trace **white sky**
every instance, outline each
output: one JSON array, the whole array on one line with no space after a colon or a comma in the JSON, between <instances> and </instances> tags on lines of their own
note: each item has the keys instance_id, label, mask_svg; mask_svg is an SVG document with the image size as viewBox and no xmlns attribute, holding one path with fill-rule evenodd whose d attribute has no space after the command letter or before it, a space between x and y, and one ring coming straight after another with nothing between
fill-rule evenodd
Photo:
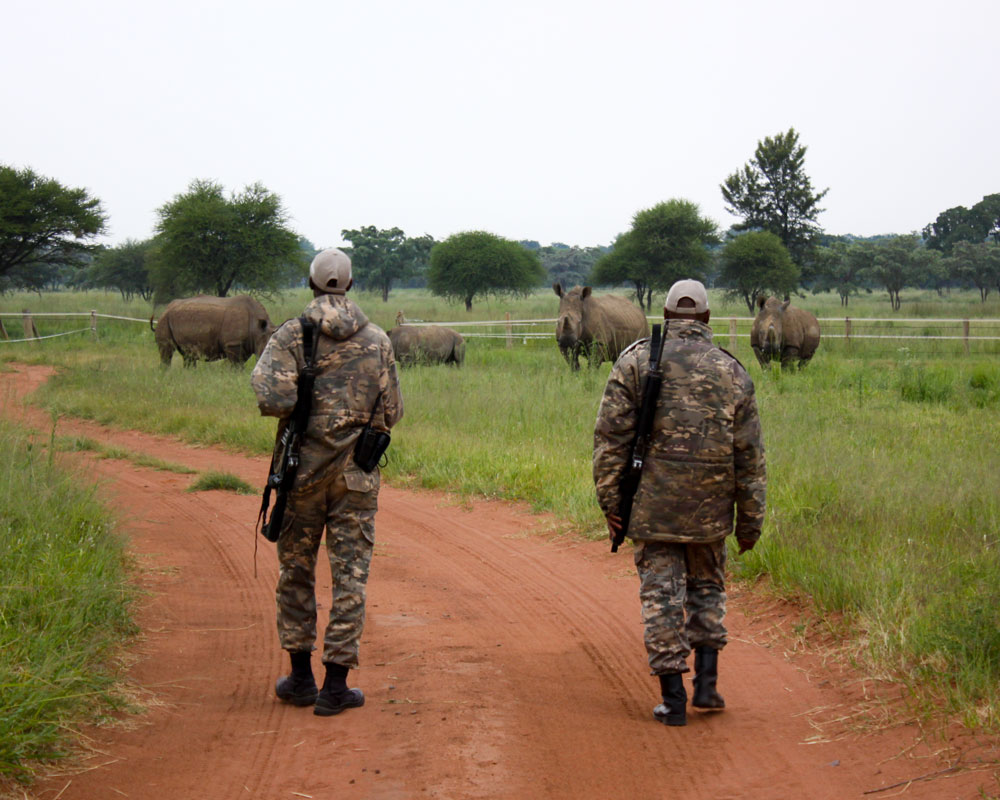
<instances>
[{"instance_id":1,"label":"white sky","mask_svg":"<svg viewBox=\"0 0 1000 800\"><path fill-rule=\"evenodd\" d=\"M429 233L439 240L461 230L485 229L506 237L582 245L609 244L639 210L676 196L693 201L724 229L737 220L725 212L718 184L749 160L759 139L795 127L807 148L806 169L816 189L830 187L819 222L831 233L870 234L918 230L948 207L973 204L1000 189L997 73L1000 63L995 0L820 2L801 0L673 2L666 0L482 0L242 2L9 0L4 5L0 72L0 163L31 169L100 197L109 216L109 243L153 235L157 209L197 178L216 180L232 192L258 180L282 197L294 229L320 246L338 245L344 228L399 226L412 236Z\"/></svg>"}]
</instances>

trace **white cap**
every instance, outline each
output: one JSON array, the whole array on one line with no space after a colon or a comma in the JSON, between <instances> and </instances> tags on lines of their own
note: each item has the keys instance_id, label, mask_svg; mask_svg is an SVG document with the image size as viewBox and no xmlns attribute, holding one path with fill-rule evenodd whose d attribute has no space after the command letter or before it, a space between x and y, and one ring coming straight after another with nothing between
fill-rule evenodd
<instances>
[{"instance_id":1,"label":"white cap","mask_svg":"<svg viewBox=\"0 0 1000 800\"><path fill-rule=\"evenodd\" d=\"M312 283L321 291L332 294L345 294L352 280L351 260L344 252L336 248L331 248L318 253L311 263L309 273Z\"/></svg>"},{"instance_id":2,"label":"white cap","mask_svg":"<svg viewBox=\"0 0 1000 800\"><path fill-rule=\"evenodd\" d=\"M707 293L703 284L699 281L691 279L686 279L675 282L670 289L667 295L664 306L665 310L672 312L685 313L702 313L709 310ZM689 298L695 303L694 308L678 308L678 302L684 298Z\"/></svg>"}]
</instances>

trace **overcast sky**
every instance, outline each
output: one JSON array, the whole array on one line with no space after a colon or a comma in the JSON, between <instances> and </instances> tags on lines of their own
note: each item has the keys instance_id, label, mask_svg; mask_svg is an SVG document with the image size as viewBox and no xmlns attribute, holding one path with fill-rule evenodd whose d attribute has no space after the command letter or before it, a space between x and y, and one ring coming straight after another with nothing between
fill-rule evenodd
<instances>
[{"instance_id":1,"label":"overcast sky","mask_svg":"<svg viewBox=\"0 0 1000 800\"><path fill-rule=\"evenodd\" d=\"M829 233L865 235L917 231L948 207L973 204L1000 189L997 2L992 0L809 3L798 0L680 3L663 0L493 0L210 2L12 0L4 5L0 74L0 163L27 168L98 196L109 216L108 244L153 235L157 209L197 178L217 181L232 192L258 180L282 197L293 228L319 246L337 245L341 229L372 225L443 238L460 230L485 229L509 238L583 245L609 244L638 210L675 197L692 200L724 229L737 220L725 211L718 185L750 159L758 140L795 127L807 148L806 169L816 189L829 188L819 221Z\"/></svg>"}]
</instances>

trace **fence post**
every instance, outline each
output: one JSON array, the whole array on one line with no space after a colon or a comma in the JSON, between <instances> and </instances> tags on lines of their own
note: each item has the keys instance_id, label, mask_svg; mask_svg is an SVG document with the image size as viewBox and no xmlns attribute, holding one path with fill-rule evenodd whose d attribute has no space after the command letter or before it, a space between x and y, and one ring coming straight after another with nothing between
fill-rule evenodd
<instances>
[{"instance_id":1,"label":"fence post","mask_svg":"<svg viewBox=\"0 0 1000 800\"><path fill-rule=\"evenodd\" d=\"M90 314L90 329L93 337L96 338L97 336L97 310L91 310Z\"/></svg>"},{"instance_id":2,"label":"fence post","mask_svg":"<svg viewBox=\"0 0 1000 800\"><path fill-rule=\"evenodd\" d=\"M512 333L511 316L509 311L505 312L506 326L506 348L511 349L513 345L512 340Z\"/></svg>"},{"instance_id":3,"label":"fence post","mask_svg":"<svg viewBox=\"0 0 1000 800\"><path fill-rule=\"evenodd\" d=\"M737 345L737 325L736 318L732 317L729 321L729 347L730 351L735 352Z\"/></svg>"},{"instance_id":4,"label":"fence post","mask_svg":"<svg viewBox=\"0 0 1000 800\"><path fill-rule=\"evenodd\" d=\"M966 355L970 355L970 345L969 341L970 329L970 323L969 319L963 319L963 326L964 350Z\"/></svg>"},{"instance_id":5,"label":"fence post","mask_svg":"<svg viewBox=\"0 0 1000 800\"><path fill-rule=\"evenodd\" d=\"M3 324L2 318L0 318L0 335L4 340L9 339L8 334Z\"/></svg>"},{"instance_id":6,"label":"fence post","mask_svg":"<svg viewBox=\"0 0 1000 800\"><path fill-rule=\"evenodd\" d=\"M851 328L851 321L850 317L845 317L845 341L848 345L850 344Z\"/></svg>"},{"instance_id":7,"label":"fence post","mask_svg":"<svg viewBox=\"0 0 1000 800\"><path fill-rule=\"evenodd\" d=\"M38 332L30 312L28 309L23 309L23 322L24 338L39 338Z\"/></svg>"}]
</instances>

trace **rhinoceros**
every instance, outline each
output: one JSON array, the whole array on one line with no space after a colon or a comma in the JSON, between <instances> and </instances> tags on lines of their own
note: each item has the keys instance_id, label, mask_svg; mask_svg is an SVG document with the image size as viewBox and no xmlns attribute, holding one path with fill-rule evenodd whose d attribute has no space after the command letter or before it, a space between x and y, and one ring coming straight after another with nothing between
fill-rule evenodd
<instances>
[{"instance_id":1,"label":"rhinoceros","mask_svg":"<svg viewBox=\"0 0 1000 800\"><path fill-rule=\"evenodd\" d=\"M783 368L797 364L801 368L811 359L817 348L820 340L820 328L816 317L811 312L791 306L789 300L781 301L776 297L761 297L757 299L758 311L751 329L751 346L761 366L766 366L772 359L780 360Z\"/></svg>"},{"instance_id":2,"label":"rhinoceros","mask_svg":"<svg viewBox=\"0 0 1000 800\"><path fill-rule=\"evenodd\" d=\"M553 290L561 298L556 327L556 339L561 352L573 370L579 370L579 354L584 354L591 366L597 367L603 361L615 361L620 353L632 342L649 335L649 325L643 311L624 298L613 295L594 296L590 286L576 287L564 293L560 283L554 283Z\"/></svg>"},{"instance_id":3,"label":"rhinoceros","mask_svg":"<svg viewBox=\"0 0 1000 800\"><path fill-rule=\"evenodd\" d=\"M155 338L163 367L169 367L175 350L182 355L185 366L194 366L199 359L210 361L226 358L235 366L242 366L251 355L260 356L274 328L264 307L255 298L245 295L224 298L202 295L195 297L175 300L168 304L154 328Z\"/></svg>"},{"instance_id":4,"label":"rhinoceros","mask_svg":"<svg viewBox=\"0 0 1000 800\"><path fill-rule=\"evenodd\" d=\"M447 363L461 366L465 353L465 343L463 337L453 329L441 326L418 326L398 325L389 331L388 335L397 361L402 365Z\"/></svg>"}]
</instances>

